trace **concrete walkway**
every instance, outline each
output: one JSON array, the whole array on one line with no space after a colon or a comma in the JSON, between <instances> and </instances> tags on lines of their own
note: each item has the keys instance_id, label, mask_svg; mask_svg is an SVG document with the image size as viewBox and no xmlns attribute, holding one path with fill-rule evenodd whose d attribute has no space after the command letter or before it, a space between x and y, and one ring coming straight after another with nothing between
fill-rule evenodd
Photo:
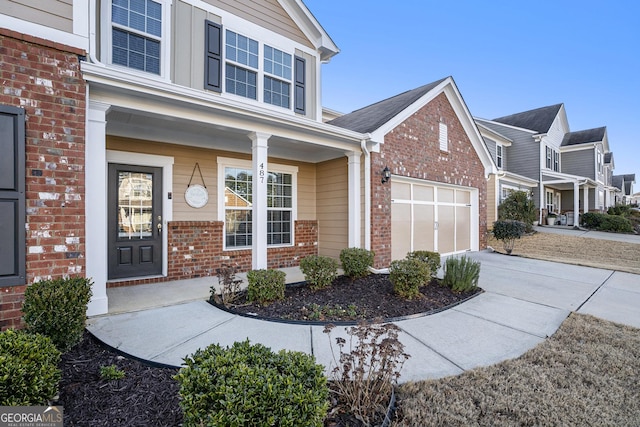
<instances>
[{"instance_id":1,"label":"concrete walkway","mask_svg":"<svg viewBox=\"0 0 640 427\"><path fill-rule=\"evenodd\" d=\"M546 233L567 235L579 237L593 238L603 240L609 240L630 243L640 244L640 235L632 234L614 233L610 232L596 231L584 229L574 229L573 227L565 226L534 226L534 230L538 232Z\"/></svg>"},{"instance_id":2,"label":"concrete walkway","mask_svg":"<svg viewBox=\"0 0 640 427\"><path fill-rule=\"evenodd\" d=\"M401 329L400 339L411 358L403 368L401 382L437 378L459 374L463 371L517 357L535 346L554 333L570 312L585 313L640 328L640 276L631 274L502 255L485 251L468 254L482 263L479 285L486 291L469 301L438 314L396 322ZM184 357L215 342L225 346L247 338L253 343L261 343L275 350L286 349L310 353L329 370L335 365L328 338L321 326L297 325L263 321L234 315L217 309L205 302L215 278L109 290L110 307L116 313L89 319L87 328L103 342L127 354L156 363L180 366ZM332 333L333 340L338 336L347 337L345 327L338 327ZM299 281L299 269L291 269L289 282ZM171 300L168 293L177 291L182 303Z\"/></svg>"}]
</instances>

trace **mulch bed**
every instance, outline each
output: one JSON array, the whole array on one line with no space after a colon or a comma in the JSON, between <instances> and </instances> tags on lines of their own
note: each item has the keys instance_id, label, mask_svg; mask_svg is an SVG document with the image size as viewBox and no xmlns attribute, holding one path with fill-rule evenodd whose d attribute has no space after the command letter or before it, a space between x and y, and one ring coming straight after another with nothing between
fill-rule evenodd
<instances>
[{"instance_id":1,"label":"mulch bed","mask_svg":"<svg viewBox=\"0 0 640 427\"><path fill-rule=\"evenodd\" d=\"M64 406L64 426L105 426L118 427L141 426L180 426L182 422L182 413L179 406L178 383L172 377L177 373L177 369L156 367L125 357L103 345L86 331L83 340L71 350L63 355L61 365L62 375L58 404ZM459 295L441 286L435 281L421 289L421 297L412 301L408 301L395 297L387 275L372 275L355 281L342 277L337 279L329 289L312 292L305 286L291 286L287 288L285 300L262 307L258 305L244 305L234 309L246 313L255 313L262 317L295 320L343 321L360 319L393 318L440 310L468 298L481 290ZM331 410L334 414L325 420L325 427L357 426L363 424L343 411L337 401L333 398ZM125 378L117 380L103 380L100 376L100 367L114 365L125 372ZM328 307L332 310L322 310L317 307Z\"/></svg>"}]
</instances>

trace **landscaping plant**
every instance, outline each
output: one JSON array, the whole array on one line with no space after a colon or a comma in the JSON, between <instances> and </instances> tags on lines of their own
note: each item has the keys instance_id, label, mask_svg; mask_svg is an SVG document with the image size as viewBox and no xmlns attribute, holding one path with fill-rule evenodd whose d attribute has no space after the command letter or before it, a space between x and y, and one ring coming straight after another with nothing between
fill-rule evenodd
<instances>
[{"instance_id":1,"label":"landscaping plant","mask_svg":"<svg viewBox=\"0 0 640 427\"><path fill-rule=\"evenodd\" d=\"M408 259L415 259L420 260L424 262L428 265L430 272L430 277L436 277L437 272L441 265L441 258L439 252L425 251L416 251L412 252L409 252L406 257Z\"/></svg>"},{"instance_id":2,"label":"landscaping plant","mask_svg":"<svg viewBox=\"0 0 640 427\"><path fill-rule=\"evenodd\" d=\"M341 251L339 256L342 266L345 275L353 279L355 279L366 276L370 274L369 267L373 266L374 256L374 252L372 251L360 248L346 248Z\"/></svg>"},{"instance_id":3,"label":"landscaping plant","mask_svg":"<svg viewBox=\"0 0 640 427\"><path fill-rule=\"evenodd\" d=\"M450 257L445 260L445 271L443 280L443 284L456 292L464 292L473 290L477 287L480 273L480 263L472 259L465 256L459 257Z\"/></svg>"},{"instance_id":4,"label":"landscaping plant","mask_svg":"<svg viewBox=\"0 0 640 427\"><path fill-rule=\"evenodd\" d=\"M80 277L70 277L36 282L28 286L25 291L25 298L22 308L25 322L29 331L39 333L48 336L60 351L65 352L81 340L85 326L87 306L92 294L91 288L92 284L91 279Z\"/></svg>"},{"instance_id":5,"label":"landscaping plant","mask_svg":"<svg viewBox=\"0 0 640 427\"><path fill-rule=\"evenodd\" d=\"M348 342L345 338L339 337L334 338L339 350L339 355L336 359L331 334L336 325L330 324L325 327L324 332L328 335L335 365L331 373L331 378L338 394L339 401L347 406L348 411L361 421L368 426L385 413L392 391L400 376L400 372L405 362L410 356L404 352L404 345L398 340L399 327L393 324L369 324L364 321L355 326L349 328L345 331L349 335Z\"/></svg>"},{"instance_id":6,"label":"landscaping plant","mask_svg":"<svg viewBox=\"0 0 640 427\"><path fill-rule=\"evenodd\" d=\"M45 405L55 396L61 376L58 366L61 354L49 337L40 334L23 331L10 330L0 332L0 406L16 406Z\"/></svg>"},{"instance_id":7,"label":"landscaping plant","mask_svg":"<svg viewBox=\"0 0 640 427\"><path fill-rule=\"evenodd\" d=\"M605 214L594 212L588 212L581 215L582 225L586 228L601 231L605 231L627 233L632 233L634 230L631 221L623 216Z\"/></svg>"},{"instance_id":8,"label":"landscaping plant","mask_svg":"<svg viewBox=\"0 0 640 427\"><path fill-rule=\"evenodd\" d=\"M503 242L504 249L509 255L511 254L516 240L521 238L525 234L526 226L523 222L514 220L501 220L494 222L492 232L495 239Z\"/></svg>"},{"instance_id":9,"label":"landscaping plant","mask_svg":"<svg viewBox=\"0 0 640 427\"><path fill-rule=\"evenodd\" d=\"M224 264L222 267L215 269L218 277L218 283L221 288L219 295L214 285L210 287L211 293L210 300L228 307L232 305L236 301L239 296L242 280L236 278L237 269L236 266Z\"/></svg>"},{"instance_id":10,"label":"landscaping plant","mask_svg":"<svg viewBox=\"0 0 640 427\"><path fill-rule=\"evenodd\" d=\"M412 259L396 260L391 262L389 273L389 279L393 285L394 292L401 297L409 300L420 296L420 287L428 284L431 277L431 271L427 263L419 259Z\"/></svg>"},{"instance_id":11,"label":"landscaping plant","mask_svg":"<svg viewBox=\"0 0 640 427\"><path fill-rule=\"evenodd\" d=\"M338 275L338 262L332 258L323 256L311 255L302 259L300 263L300 268L305 278L311 289L316 290L322 289L328 287Z\"/></svg>"},{"instance_id":12,"label":"landscaping plant","mask_svg":"<svg viewBox=\"0 0 640 427\"><path fill-rule=\"evenodd\" d=\"M303 353L283 350L277 353L260 344L251 345L247 339L226 348L213 344L184 359L184 366L175 377L180 385L180 406L184 412L184 426L322 426L328 409L328 389L327 380L323 373L324 367L315 363L314 357Z\"/></svg>"},{"instance_id":13,"label":"landscaping plant","mask_svg":"<svg viewBox=\"0 0 640 427\"><path fill-rule=\"evenodd\" d=\"M263 269L259 270L250 270L247 275L248 284L247 297L249 301L256 301L262 304L266 304L270 302L284 298L286 274L282 271L278 270L268 270Z\"/></svg>"},{"instance_id":14,"label":"landscaping plant","mask_svg":"<svg viewBox=\"0 0 640 427\"><path fill-rule=\"evenodd\" d=\"M532 195L525 191L514 191L509 194L500 204L498 207L498 220L516 220L524 223L526 227L526 232L533 232L533 224L537 219L537 211Z\"/></svg>"},{"instance_id":15,"label":"landscaping plant","mask_svg":"<svg viewBox=\"0 0 640 427\"><path fill-rule=\"evenodd\" d=\"M109 365L105 366L100 366L100 378L107 381L123 379L125 376L125 371L119 369L114 365Z\"/></svg>"}]
</instances>

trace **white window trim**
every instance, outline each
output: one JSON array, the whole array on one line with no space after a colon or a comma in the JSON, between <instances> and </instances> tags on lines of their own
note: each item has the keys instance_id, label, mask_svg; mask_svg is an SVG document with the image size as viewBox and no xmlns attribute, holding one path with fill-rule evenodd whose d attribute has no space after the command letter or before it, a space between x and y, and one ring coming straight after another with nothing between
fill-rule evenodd
<instances>
[{"instance_id":1,"label":"white window trim","mask_svg":"<svg viewBox=\"0 0 640 427\"><path fill-rule=\"evenodd\" d=\"M103 0L101 7L101 21L100 25L101 31L101 56L107 59L102 61L109 67L150 79L170 82L171 52L171 12L173 0L152 0L162 5L162 34L160 38L160 75L142 71L112 63L113 50L112 41L112 0Z\"/></svg>"},{"instance_id":2,"label":"white window trim","mask_svg":"<svg viewBox=\"0 0 640 427\"><path fill-rule=\"evenodd\" d=\"M226 167L234 167L252 170L252 161L233 158L221 157L217 157L218 177L217 187L218 195L218 217L220 221L225 222L225 170ZM267 245L268 248L290 247L295 246L295 222L297 221L298 201L298 188L297 177L299 169L297 166L286 165L274 163L268 163L267 168L267 172L285 173L292 175L292 206L291 210L292 214L291 240L291 244ZM227 248L226 243L225 228L223 225L223 251L251 250L251 246L237 247L233 247Z\"/></svg>"},{"instance_id":3,"label":"white window trim","mask_svg":"<svg viewBox=\"0 0 640 427\"><path fill-rule=\"evenodd\" d=\"M504 191L507 190L511 190L511 192L524 191L528 191L526 190L522 190L518 187L506 184L501 184L500 193L500 203L502 203L506 197L504 197Z\"/></svg>"},{"instance_id":4,"label":"white window trim","mask_svg":"<svg viewBox=\"0 0 640 427\"><path fill-rule=\"evenodd\" d=\"M496 143L496 166L500 169L504 169L504 147L502 144ZM499 155L498 151L500 151Z\"/></svg>"}]
</instances>

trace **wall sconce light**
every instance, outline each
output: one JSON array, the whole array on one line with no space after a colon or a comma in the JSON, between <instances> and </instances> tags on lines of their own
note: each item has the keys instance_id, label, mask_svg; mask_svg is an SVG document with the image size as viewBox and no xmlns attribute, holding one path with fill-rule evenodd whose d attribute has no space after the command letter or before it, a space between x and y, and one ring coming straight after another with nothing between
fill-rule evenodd
<instances>
[{"instance_id":1,"label":"wall sconce light","mask_svg":"<svg viewBox=\"0 0 640 427\"><path fill-rule=\"evenodd\" d=\"M382 178L381 180L382 184L383 184L389 181L391 176L391 174L390 170L386 165L385 167L382 171Z\"/></svg>"}]
</instances>

